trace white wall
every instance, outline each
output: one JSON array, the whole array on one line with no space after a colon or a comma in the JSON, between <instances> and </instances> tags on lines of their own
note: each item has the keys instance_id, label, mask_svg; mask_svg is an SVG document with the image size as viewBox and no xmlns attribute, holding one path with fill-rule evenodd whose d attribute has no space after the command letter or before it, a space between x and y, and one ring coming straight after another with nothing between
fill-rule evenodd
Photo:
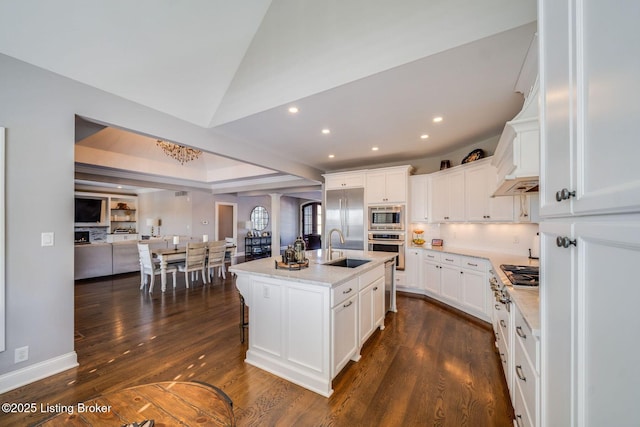
<instances>
[{"instance_id":1,"label":"white wall","mask_svg":"<svg viewBox=\"0 0 640 427\"><path fill-rule=\"evenodd\" d=\"M538 231L538 224L472 224L460 223L458 224L412 224L411 231L418 229L424 230L425 239L429 244L432 238L443 238L445 246L460 248L465 248L483 251L503 253L524 256L528 256L534 240L534 237Z\"/></svg>"}]
</instances>

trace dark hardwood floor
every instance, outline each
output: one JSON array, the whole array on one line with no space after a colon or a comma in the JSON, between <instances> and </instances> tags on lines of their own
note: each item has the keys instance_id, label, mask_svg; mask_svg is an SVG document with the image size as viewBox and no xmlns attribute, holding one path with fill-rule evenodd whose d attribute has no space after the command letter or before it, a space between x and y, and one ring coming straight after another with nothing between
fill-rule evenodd
<instances>
[{"instance_id":1,"label":"dark hardwood floor","mask_svg":"<svg viewBox=\"0 0 640 427\"><path fill-rule=\"evenodd\" d=\"M180 274L177 290L170 289L164 294L156 290L152 295L138 290L139 274L130 274L99 280L78 281L75 287L76 351L78 355L79 367L0 395L0 402L28 402L72 405L106 392L150 382L180 380L198 380L217 386L231 397L238 426L512 426L513 412L489 325L443 307L426 299L402 294L398 296L398 313L388 313L384 331L376 331L364 347L360 362L351 362L333 382L334 394L328 399L244 363L246 344L241 344L239 326L239 298L232 279L217 279L213 285L202 286L201 282L187 290ZM48 414L2 414L0 418L0 426L27 425L46 418Z\"/></svg>"}]
</instances>

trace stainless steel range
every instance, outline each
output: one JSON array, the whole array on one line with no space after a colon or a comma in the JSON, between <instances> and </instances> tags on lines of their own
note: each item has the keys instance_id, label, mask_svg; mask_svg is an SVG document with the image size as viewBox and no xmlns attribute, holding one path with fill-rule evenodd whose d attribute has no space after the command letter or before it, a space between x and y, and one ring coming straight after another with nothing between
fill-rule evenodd
<instances>
[{"instance_id":1,"label":"stainless steel range","mask_svg":"<svg viewBox=\"0 0 640 427\"><path fill-rule=\"evenodd\" d=\"M539 286L539 266L523 266L502 264L500 267L514 287L535 287Z\"/></svg>"}]
</instances>

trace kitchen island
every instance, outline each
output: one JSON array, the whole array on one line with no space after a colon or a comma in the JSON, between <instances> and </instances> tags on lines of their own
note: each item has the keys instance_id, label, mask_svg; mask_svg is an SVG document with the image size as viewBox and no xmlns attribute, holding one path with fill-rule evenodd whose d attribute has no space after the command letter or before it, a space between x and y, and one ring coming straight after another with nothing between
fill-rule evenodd
<instances>
[{"instance_id":1,"label":"kitchen island","mask_svg":"<svg viewBox=\"0 0 640 427\"><path fill-rule=\"evenodd\" d=\"M327 397L333 393L332 380L350 360L356 361L360 360L360 348L377 328L384 329L385 305L385 262L394 259L397 254L391 253L346 250L334 251L331 260L326 250L306 251L310 266L299 270L275 269L275 262L280 258L268 258L235 265L229 270L238 276L236 285L250 309L249 345L246 356L246 362ZM349 264L350 260L368 260L363 264L355 266L338 266L331 263Z\"/></svg>"}]
</instances>

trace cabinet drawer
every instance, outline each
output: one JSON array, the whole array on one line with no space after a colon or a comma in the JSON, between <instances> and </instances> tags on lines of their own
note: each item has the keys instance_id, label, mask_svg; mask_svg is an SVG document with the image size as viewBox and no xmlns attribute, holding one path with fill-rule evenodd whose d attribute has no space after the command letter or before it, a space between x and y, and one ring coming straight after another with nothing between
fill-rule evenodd
<instances>
[{"instance_id":1,"label":"cabinet drawer","mask_svg":"<svg viewBox=\"0 0 640 427\"><path fill-rule=\"evenodd\" d=\"M465 269L480 271L487 271L486 265L487 266L486 262L482 260L477 258L467 257L462 257L460 262L461 267Z\"/></svg>"},{"instance_id":2,"label":"cabinet drawer","mask_svg":"<svg viewBox=\"0 0 640 427\"><path fill-rule=\"evenodd\" d=\"M369 271L362 274L359 278L359 290L366 288L370 284L380 278L384 276L384 266L381 265Z\"/></svg>"},{"instance_id":3,"label":"cabinet drawer","mask_svg":"<svg viewBox=\"0 0 640 427\"><path fill-rule=\"evenodd\" d=\"M331 293L331 306L333 307L341 302L354 295L358 293L358 278L355 278L347 282L334 288L332 288Z\"/></svg>"},{"instance_id":4,"label":"cabinet drawer","mask_svg":"<svg viewBox=\"0 0 640 427\"><path fill-rule=\"evenodd\" d=\"M431 251L425 251L424 254L424 259L430 261L436 262L440 262L441 260L441 255L443 255L439 252Z\"/></svg>"},{"instance_id":5,"label":"cabinet drawer","mask_svg":"<svg viewBox=\"0 0 640 427\"><path fill-rule=\"evenodd\" d=\"M519 341L523 346L527 356L534 368L536 372L539 372L539 356L538 358L539 340L535 337L534 337L530 329L526 323L519 310L516 307L514 315L514 330L516 341Z\"/></svg>"},{"instance_id":6,"label":"cabinet drawer","mask_svg":"<svg viewBox=\"0 0 640 427\"><path fill-rule=\"evenodd\" d=\"M499 306L499 310L495 313L497 314L496 321L496 327L501 333L506 342L506 346L509 347L511 334L510 333L510 313L506 310L506 305L497 302L493 302Z\"/></svg>"},{"instance_id":7,"label":"cabinet drawer","mask_svg":"<svg viewBox=\"0 0 640 427\"><path fill-rule=\"evenodd\" d=\"M517 384L515 388L514 399L514 404L515 426L518 427L534 427L535 425L530 416L529 408L527 406L524 401L520 387Z\"/></svg>"},{"instance_id":8,"label":"cabinet drawer","mask_svg":"<svg viewBox=\"0 0 640 427\"><path fill-rule=\"evenodd\" d=\"M531 418L533 425L535 425L536 419L536 393L538 385L538 377L533 367L526 356L524 347L518 339L514 344L514 383L518 385L522 393L522 397L525 405Z\"/></svg>"},{"instance_id":9,"label":"cabinet drawer","mask_svg":"<svg viewBox=\"0 0 640 427\"><path fill-rule=\"evenodd\" d=\"M461 256L448 253L444 253L441 257L441 262L444 264L459 266L461 265L461 260L463 257Z\"/></svg>"}]
</instances>

